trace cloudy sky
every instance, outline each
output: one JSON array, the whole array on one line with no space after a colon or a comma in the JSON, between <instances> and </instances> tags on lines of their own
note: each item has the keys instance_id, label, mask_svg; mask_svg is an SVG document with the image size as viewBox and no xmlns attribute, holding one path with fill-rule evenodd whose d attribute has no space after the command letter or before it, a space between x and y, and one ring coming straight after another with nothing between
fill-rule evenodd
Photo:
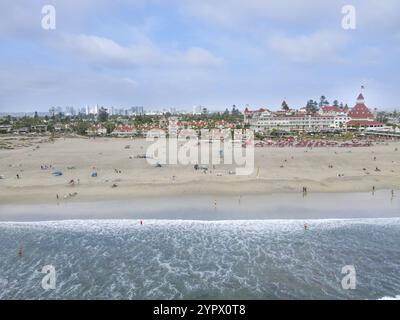
<instances>
[{"instance_id":1,"label":"cloudy sky","mask_svg":"<svg viewBox=\"0 0 400 320\"><path fill-rule=\"evenodd\" d=\"M195 105L204 105L214 110L229 107L233 104L242 106L277 108L284 98L291 107L303 107L308 99L316 99L323 94L332 102L335 98L352 106L363 84L368 106L386 109L400 108L400 102L396 95L400 92L400 1L396 0L133 0L43 0L1 0L0 5L0 112L47 110L52 106L81 106L97 104L116 107L142 105L149 109L175 108L190 110ZM356 30L343 30L342 25L342 6L352 4L356 9ZM56 30L42 29L42 7L49 4L56 8Z\"/></svg>"}]
</instances>

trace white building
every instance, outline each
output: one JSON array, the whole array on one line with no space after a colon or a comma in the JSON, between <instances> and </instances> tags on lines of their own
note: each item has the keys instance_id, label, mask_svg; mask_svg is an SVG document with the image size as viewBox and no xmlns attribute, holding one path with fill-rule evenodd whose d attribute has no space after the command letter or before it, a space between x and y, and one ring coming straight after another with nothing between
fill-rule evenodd
<instances>
[{"instance_id":1,"label":"white building","mask_svg":"<svg viewBox=\"0 0 400 320\"><path fill-rule=\"evenodd\" d=\"M274 130L287 131L323 131L344 128L349 119L345 114L335 116L327 115L328 116L320 115L310 115L300 112L289 114L279 114L268 111L266 111L250 121L250 127L256 132L261 132Z\"/></svg>"},{"instance_id":2,"label":"white building","mask_svg":"<svg viewBox=\"0 0 400 320\"><path fill-rule=\"evenodd\" d=\"M86 106L86 115L97 115L99 110L99 106L97 105L92 107Z\"/></svg>"},{"instance_id":3,"label":"white building","mask_svg":"<svg viewBox=\"0 0 400 320\"><path fill-rule=\"evenodd\" d=\"M198 106L194 106L193 109L193 115L199 115L208 114L208 111L206 107L200 105Z\"/></svg>"},{"instance_id":4,"label":"white building","mask_svg":"<svg viewBox=\"0 0 400 320\"><path fill-rule=\"evenodd\" d=\"M0 133L11 133L12 129L12 126L10 125L0 125Z\"/></svg>"}]
</instances>

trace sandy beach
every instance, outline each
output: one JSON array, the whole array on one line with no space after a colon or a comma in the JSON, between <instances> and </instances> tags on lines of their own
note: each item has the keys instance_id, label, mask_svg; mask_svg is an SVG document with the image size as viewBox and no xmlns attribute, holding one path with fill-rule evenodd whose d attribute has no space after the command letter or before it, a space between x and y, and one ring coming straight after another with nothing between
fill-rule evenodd
<instances>
[{"instance_id":1,"label":"sandy beach","mask_svg":"<svg viewBox=\"0 0 400 320\"><path fill-rule=\"evenodd\" d=\"M349 148L324 147L320 148L255 148L255 170L251 176L239 176L227 174L236 166L220 164L208 173L194 170L193 165L168 165L157 168L138 156L145 154L149 143L143 139L98 138L94 139L74 138L60 138L52 142L47 139L39 139L18 144L14 148L0 149L0 204L25 203L44 203L55 202L57 194L60 201L97 201L157 197L193 195L239 196L275 193L302 193L302 186L307 186L309 192L362 192L371 191L374 186L376 190L400 188L400 150L400 142L392 142L375 144L371 147ZM63 172L62 176L51 175L56 171ZM90 176L95 170L97 177ZM74 179L74 186L68 183Z\"/></svg>"}]
</instances>

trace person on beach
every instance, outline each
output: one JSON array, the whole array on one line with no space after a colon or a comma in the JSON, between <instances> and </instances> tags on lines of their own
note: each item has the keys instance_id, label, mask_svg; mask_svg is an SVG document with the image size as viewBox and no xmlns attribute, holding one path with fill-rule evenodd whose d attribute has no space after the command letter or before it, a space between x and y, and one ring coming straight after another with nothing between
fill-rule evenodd
<instances>
[{"instance_id":1,"label":"person on beach","mask_svg":"<svg viewBox=\"0 0 400 320\"><path fill-rule=\"evenodd\" d=\"M18 251L18 256L21 257L23 256L23 249L21 244Z\"/></svg>"},{"instance_id":2,"label":"person on beach","mask_svg":"<svg viewBox=\"0 0 400 320\"><path fill-rule=\"evenodd\" d=\"M16 174L16 177L19 181L20 178L19 174Z\"/></svg>"}]
</instances>

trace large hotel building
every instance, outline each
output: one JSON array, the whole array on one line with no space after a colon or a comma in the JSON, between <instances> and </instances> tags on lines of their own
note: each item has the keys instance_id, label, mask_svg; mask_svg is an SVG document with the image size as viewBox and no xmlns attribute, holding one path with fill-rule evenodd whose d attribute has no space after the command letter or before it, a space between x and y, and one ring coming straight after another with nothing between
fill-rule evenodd
<instances>
[{"instance_id":1,"label":"large hotel building","mask_svg":"<svg viewBox=\"0 0 400 320\"><path fill-rule=\"evenodd\" d=\"M261 132L274 130L285 131L304 131L308 132L342 130L361 128L376 128L383 127L383 124L375 120L375 116L371 112L365 104L365 100L362 94L359 94L355 107L350 110L347 106L343 108L335 106L323 106L317 113L309 114L305 108L297 110L286 108L282 108L282 110L274 112L267 109L262 109L255 111L249 111L247 108L244 113L245 121L256 132ZM285 100L281 106L287 106Z\"/></svg>"}]
</instances>

